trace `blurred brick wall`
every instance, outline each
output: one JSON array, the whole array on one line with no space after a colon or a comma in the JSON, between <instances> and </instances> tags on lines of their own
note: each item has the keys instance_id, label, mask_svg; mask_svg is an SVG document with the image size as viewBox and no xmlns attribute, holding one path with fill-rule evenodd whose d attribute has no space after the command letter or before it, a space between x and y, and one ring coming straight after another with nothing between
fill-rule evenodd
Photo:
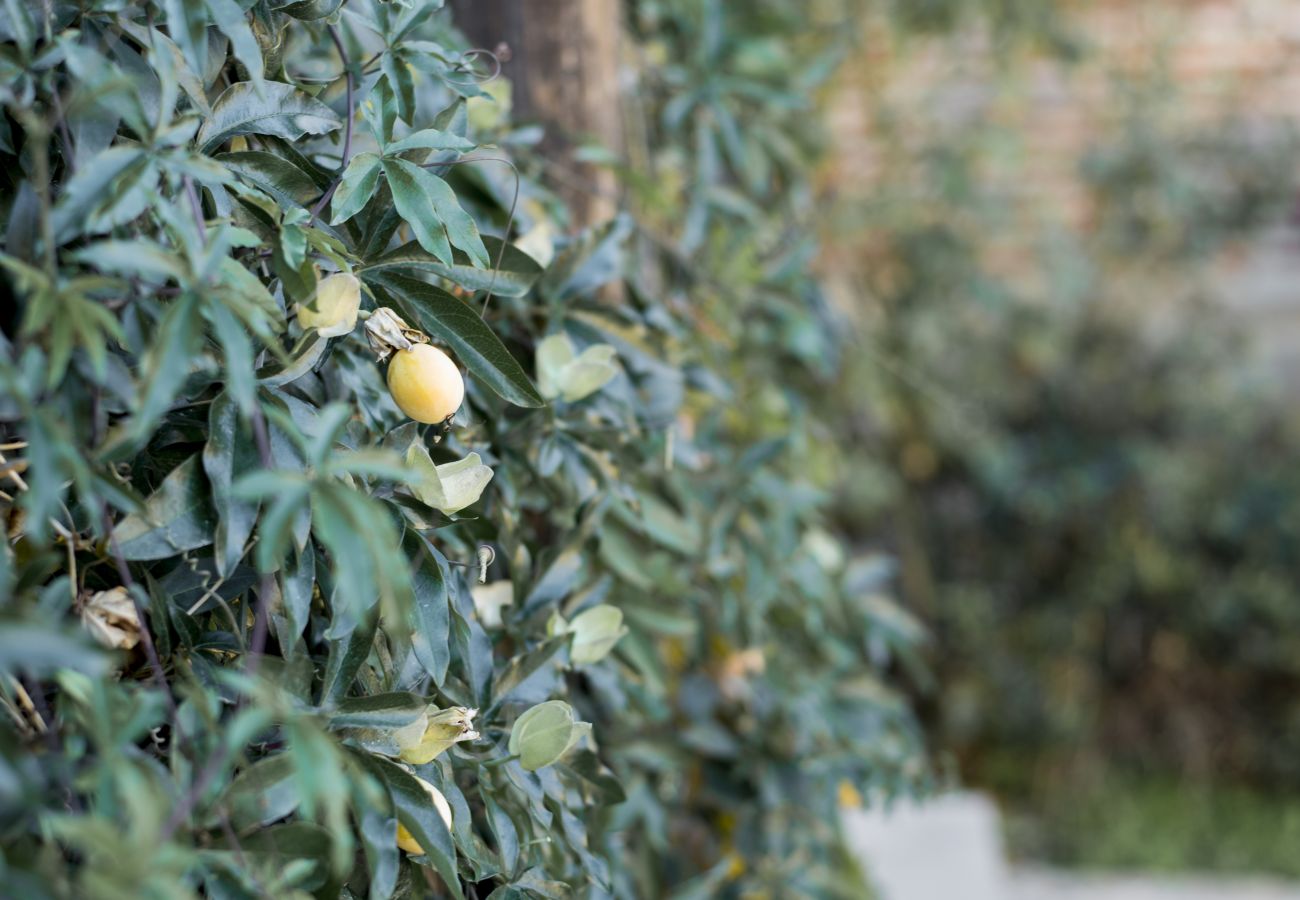
<instances>
[{"instance_id":1,"label":"blurred brick wall","mask_svg":"<svg viewBox=\"0 0 1300 900\"><path fill-rule=\"evenodd\" d=\"M844 208L879 195L885 171L896 191L900 172L907 173L909 153L938 136L960 137L992 123L998 136L981 146L979 178L1002 198L1005 226L987 241L994 266L1015 268L1028 242L1050 227L1088 229L1095 213L1079 173L1080 161L1088 150L1119 138L1133 105L1131 84L1164 85L1169 97L1158 107L1162 125L1171 129L1268 128L1300 122L1300 0L1079 0L1067 13L1084 52L1068 63L1026 46L995 46L987 34L901 40L880 23L865 22L862 52L847 65L830 104L834 151L826 185ZM1207 283L1256 332L1262 355L1300 385L1300 233L1292 222L1283 222L1246 246L1234 246L1215 265ZM861 260L862 247L832 239L828 266L845 271ZM915 191L926 192L925 179L915 179Z\"/></svg>"},{"instance_id":2,"label":"blurred brick wall","mask_svg":"<svg viewBox=\"0 0 1300 900\"><path fill-rule=\"evenodd\" d=\"M1068 220L1081 221L1087 212L1076 175L1078 160L1089 146L1121 127L1126 107L1121 81L1166 77L1178 94L1165 113L1180 124L1210 127L1234 114L1261 121L1300 118L1300 2L1285 0L1097 0L1076 3L1067 15L1084 51L1077 63L1060 62L1028 48L995 48L985 35L899 41L878 23L866 23L862 52L846 68L831 109L832 129L838 150L832 176L838 192L871 191L878 173L872 112L883 102L905 121L898 131L919 138L967 119L988 120L1018 135L1018 146L1008 146L1000 175L1015 192L1027 198L1044 198Z\"/></svg>"}]
</instances>

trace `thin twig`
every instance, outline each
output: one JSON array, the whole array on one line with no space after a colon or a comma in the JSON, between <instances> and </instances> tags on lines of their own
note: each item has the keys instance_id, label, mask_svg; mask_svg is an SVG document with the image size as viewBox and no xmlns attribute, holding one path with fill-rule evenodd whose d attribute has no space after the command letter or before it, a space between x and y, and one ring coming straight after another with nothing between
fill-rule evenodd
<instances>
[{"instance_id":1,"label":"thin twig","mask_svg":"<svg viewBox=\"0 0 1300 900\"><path fill-rule=\"evenodd\" d=\"M21 706L26 710L40 733L43 737L50 752L56 756L63 752L62 741L57 728L57 723L38 681L29 677L25 677L26 686L11 676L10 681ZM80 800L70 786L65 786L65 808L74 813L81 813L83 809ZM12 714L17 716L17 711L13 709L6 703Z\"/></svg>"},{"instance_id":2,"label":"thin twig","mask_svg":"<svg viewBox=\"0 0 1300 900\"><path fill-rule=\"evenodd\" d=\"M328 25L327 31L337 50L343 64L346 81L346 96L345 100L346 112L344 140L339 170L330 186L313 207L307 227L312 227L322 210L337 190L350 159L355 111L353 107L354 83L349 58L336 26Z\"/></svg>"},{"instance_id":3,"label":"thin twig","mask_svg":"<svg viewBox=\"0 0 1300 900\"><path fill-rule=\"evenodd\" d=\"M263 576L259 589L252 638L245 651L246 666L249 674L255 673L265 648L267 627L270 576ZM252 428L262 467L269 470L274 466L265 417L255 401L250 417ZM206 227L198 194L191 179L185 175L184 185L202 239L206 242ZM235 635L239 636L238 621L222 597L214 595L227 610ZM345 155L350 151L350 127L345 143ZM351 79L349 74L349 101L351 96ZM330 26L331 34L337 39L336 31Z\"/></svg>"},{"instance_id":4,"label":"thin twig","mask_svg":"<svg viewBox=\"0 0 1300 900\"><path fill-rule=\"evenodd\" d=\"M32 155L34 159L35 177L39 187L39 201L40 225L43 244L43 254L46 271L52 282L57 278L57 262L53 221L53 202L51 196L51 178L48 154L48 132L42 123L34 129L28 127L27 132L34 145Z\"/></svg>"},{"instance_id":5,"label":"thin twig","mask_svg":"<svg viewBox=\"0 0 1300 900\"><path fill-rule=\"evenodd\" d=\"M132 600L140 627L140 636L155 680L163 692L169 706L173 722L179 727L179 711L169 685L141 603L135 589L137 584L131 574L126 560L114 534L114 527L107 503L101 503L101 518L107 537L107 543L120 580ZM161 627L167 627L165 623L160 623Z\"/></svg>"},{"instance_id":6,"label":"thin twig","mask_svg":"<svg viewBox=\"0 0 1300 900\"><path fill-rule=\"evenodd\" d=\"M161 844L169 840L179 826L194 809L200 797L207 789L220 773L223 766L222 753L214 752L189 789L174 808L164 825L159 838Z\"/></svg>"},{"instance_id":7,"label":"thin twig","mask_svg":"<svg viewBox=\"0 0 1300 900\"><path fill-rule=\"evenodd\" d=\"M79 536L72 525L74 518L66 506L61 504L70 524L65 526L52 516L48 520L55 532L64 540L67 551L71 579L70 588L72 602L76 603L78 588L77 566L75 558L76 544ZM28 461L24 459L9 463L4 454L0 452L0 478L7 477L15 483L21 491L28 490L28 485L19 473L26 470ZM3 449L17 449L27 447L26 441L3 445ZM0 490L6 499L12 501L12 497Z\"/></svg>"},{"instance_id":8,"label":"thin twig","mask_svg":"<svg viewBox=\"0 0 1300 900\"><path fill-rule=\"evenodd\" d=\"M37 732L43 734L49 734L46 719L37 709L33 702L31 694L25 686L16 678L10 676L11 685L14 690L19 706L27 716Z\"/></svg>"},{"instance_id":9,"label":"thin twig","mask_svg":"<svg viewBox=\"0 0 1300 900\"><path fill-rule=\"evenodd\" d=\"M197 190L190 176L184 175L183 180L184 190L188 197L192 212L202 241L206 242L207 235L206 224L199 195Z\"/></svg>"},{"instance_id":10,"label":"thin twig","mask_svg":"<svg viewBox=\"0 0 1300 900\"><path fill-rule=\"evenodd\" d=\"M246 667L250 675L256 674L267 640L269 613L269 606L273 580L271 575L263 574L259 583L253 630L246 655ZM274 463L266 420L261 408L255 402L251 418L252 428L262 468L269 471L274 468Z\"/></svg>"},{"instance_id":11,"label":"thin twig","mask_svg":"<svg viewBox=\"0 0 1300 900\"><path fill-rule=\"evenodd\" d=\"M72 137L66 122L65 112L57 90L50 92L57 117L57 125L63 147L64 162L69 173L75 172L75 155Z\"/></svg>"},{"instance_id":12,"label":"thin twig","mask_svg":"<svg viewBox=\"0 0 1300 900\"><path fill-rule=\"evenodd\" d=\"M225 582L225 577L219 577L217 581L209 587L207 587L199 599L186 610L186 614L190 616L194 616L202 605L210 598L217 596L217 591ZM207 569L203 572L207 575Z\"/></svg>"},{"instance_id":13,"label":"thin twig","mask_svg":"<svg viewBox=\"0 0 1300 900\"><path fill-rule=\"evenodd\" d=\"M70 575L70 592L72 602L75 606L78 597L79 583L76 561L76 546L77 536L52 517L48 520L55 531L64 541L67 551L68 564Z\"/></svg>"},{"instance_id":14,"label":"thin twig","mask_svg":"<svg viewBox=\"0 0 1300 900\"><path fill-rule=\"evenodd\" d=\"M253 631L249 643L247 654L247 672L251 675L256 674L265 650L268 634L269 604L273 581L272 574L263 574L260 579Z\"/></svg>"},{"instance_id":15,"label":"thin twig","mask_svg":"<svg viewBox=\"0 0 1300 900\"><path fill-rule=\"evenodd\" d=\"M481 85L489 83L499 77L502 71L502 60L497 52L483 48L472 48L462 52L462 62L457 64L456 70L473 72L473 66L472 61L467 68L464 63L482 56L487 56L492 62L492 70L484 76L475 76L469 80L445 79L447 83L458 85Z\"/></svg>"},{"instance_id":16,"label":"thin twig","mask_svg":"<svg viewBox=\"0 0 1300 900\"><path fill-rule=\"evenodd\" d=\"M19 731L25 739L30 738L34 733L30 723L8 699L0 695L0 704L13 720Z\"/></svg>"}]
</instances>

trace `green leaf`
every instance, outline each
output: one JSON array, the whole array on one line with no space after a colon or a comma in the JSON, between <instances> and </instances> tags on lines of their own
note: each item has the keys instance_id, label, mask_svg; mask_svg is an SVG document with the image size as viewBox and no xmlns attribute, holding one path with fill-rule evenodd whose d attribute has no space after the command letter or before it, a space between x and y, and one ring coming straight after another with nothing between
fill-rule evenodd
<instances>
[{"instance_id":1,"label":"green leaf","mask_svg":"<svg viewBox=\"0 0 1300 900\"><path fill-rule=\"evenodd\" d=\"M520 847L518 831L509 815L485 787L480 786L480 793L482 797L489 827L496 839L501 865L504 871L508 873L513 872L518 862Z\"/></svg>"},{"instance_id":2,"label":"green leaf","mask_svg":"<svg viewBox=\"0 0 1300 900\"><path fill-rule=\"evenodd\" d=\"M208 19L202 0L163 0L162 5L165 11L169 35L182 50L186 62L195 73L202 73L206 67L207 49L206 35Z\"/></svg>"},{"instance_id":3,"label":"green leaf","mask_svg":"<svg viewBox=\"0 0 1300 900\"><path fill-rule=\"evenodd\" d=\"M335 702L343 697L351 687L359 670L372 651L379 616L372 614L368 616L349 634L343 639L333 639L328 642L328 653L322 680L321 703Z\"/></svg>"},{"instance_id":4,"label":"green leaf","mask_svg":"<svg viewBox=\"0 0 1300 900\"><path fill-rule=\"evenodd\" d=\"M493 706L498 706L510 698L513 690L554 659L568 644L567 636L551 638L524 654L515 656L507 665L495 682L493 690Z\"/></svg>"},{"instance_id":5,"label":"green leaf","mask_svg":"<svg viewBox=\"0 0 1300 900\"><path fill-rule=\"evenodd\" d=\"M411 150L447 150L466 151L474 149L477 145L463 136L434 128L429 128L418 131L385 146L384 151L385 155L394 155Z\"/></svg>"},{"instance_id":6,"label":"green leaf","mask_svg":"<svg viewBox=\"0 0 1300 900\"><path fill-rule=\"evenodd\" d=\"M623 270L624 247L632 231L632 220L626 214L621 214L605 224L589 229L570 242L560 251L547 269L541 288L545 293L561 298L585 295L619 277Z\"/></svg>"},{"instance_id":7,"label":"green leaf","mask_svg":"<svg viewBox=\"0 0 1300 900\"><path fill-rule=\"evenodd\" d=\"M453 250L453 264L447 264L422 249L418 242L410 242L389 252L365 267L367 271L388 269L410 273L427 272L449 280L462 287L476 291L487 291L502 297L524 297L541 274L543 269L528 255L514 246L492 236L486 236L482 239L491 262L487 268L475 266L462 250Z\"/></svg>"},{"instance_id":8,"label":"green leaf","mask_svg":"<svg viewBox=\"0 0 1300 900\"><path fill-rule=\"evenodd\" d=\"M374 195L380 172L380 158L373 153L363 152L354 156L350 161L331 200L331 224L338 225L359 213Z\"/></svg>"},{"instance_id":9,"label":"green leaf","mask_svg":"<svg viewBox=\"0 0 1300 900\"><path fill-rule=\"evenodd\" d=\"M309 619L315 581L315 557L314 546L309 542L304 550L295 554L282 565L279 572L283 619L283 628L277 625L277 636L280 642L283 654L287 659L294 655L297 640L303 634Z\"/></svg>"},{"instance_id":10,"label":"green leaf","mask_svg":"<svg viewBox=\"0 0 1300 900\"><path fill-rule=\"evenodd\" d=\"M207 6L214 23L230 40L235 59L244 66L254 83L262 81L264 75L264 64L261 49L253 33L243 9L235 0L207 0Z\"/></svg>"},{"instance_id":11,"label":"green leaf","mask_svg":"<svg viewBox=\"0 0 1300 900\"><path fill-rule=\"evenodd\" d=\"M140 147L132 145L112 146L94 157L67 182L53 211L52 219L56 240L62 243L82 233L99 233L133 218L144 209L139 201L148 197L123 188L140 183L148 166L147 156Z\"/></svg>"},{"instance_id":12,"label":"green leaf","mask_svg":"<svg viewBox=\"0 0 1300 900\"><path fill-rule=\"evenodd\" d=\"M398 820L422 848L452 895L463 900L456 864L456 853L452 835L424 789L414 777L394 763L372 755L365 755L365 766L383 781L391 795Z\"/></svg>"},{"instance_id":13,"label":"green leaf","mask_svg":"<svg viewBox=\"0 0 1300 900\"><path fill-rule=\"evenodd\" d=\"M474 265L484 267L490 265L487 252L474 220L461 206L453 190L447 182L427 170L419 169L425 176L425 188L433 204L435 214L444 224L451 244L466 253Z\"/></svg>"},{"instance_id":14,"label":"green leaf","mask_svg":"<svg viewBox=\"0 0 1300 900\"><path fill-rule=\"evenodd\" d=\"M273 868L286 881L290 881L303 893L324 887L330 876L328 865L334 836L328 829L310 822L297 821L277 825L258 831L239 840L238 854L231 853L231 863L237 865L242 854L250 858L260 867Z\"/></svg>"},{"instance_id":15,"label":"green leaf","mask_svg":"<svg viewBox=\"0 0 1300 900\"><path fill-rule=\"evenodd\" d=\"M296 165L278 155L262 151L238 151L218 154L215 158L242 179L255 186L276 200L282 209L309 206L321 193L311 176Z\"/></svg>"},{"instance_id":16,"label":"green leaf","mask_svg":"<svg viewBox=\"0 0 1300 900\"><path fill-rule=\"evenodd\" d=\"M310 495L309 485L303 481L270 472L256 473L273 480L274 489L265 493L272 498L260 521L254 560L259 571L267 575L279 570L288 550L293 535L296 520ZM246 489L248 476L244 476L234 489L235 495L247 497L257 496Z\"/></svg>"},{"instance_id":17,"label":"green leaf","mask_svg":"<svg viewBox=\"0 0 1300 900\"><path fill-rule=\"evenodd\" d=\"M393 292L394 304L403 316L417 327L445 341L472 373L506 401L522 407L540 407L545 403L524 370L480 316L464 302L429 284L394 272L381 270L361 273L367 282Z\"/></svg>"},{"instance_id":18,"label":"green leaf","mask_svg":"<svg viewBox=\"0 0 1300 900\"><path fill-rule=\"evenodd\" d=\"M454 263L450 251L445 247L444 240L467 254L473 265L486 268L489 264L487 252L474 220L464 211L450 186L442 179L417 165L398 158L384 158L383 166L402 216L411 226L422 247L448 265ZM425 220L430 212L440 227L436 228ZM420 235L427 232L430 242Z\"/></svg>"},{"instance_id":19,"label":"green leaf","mask_svg":"<svg viewBox=\"0 0 1300 900\"><path fill-rule=\"evenodd\" d=\"M554 763L592 729L589 723L577 721L571 705L563 701L551 700L534 706L521 715L512 728L508 744L509 752L520 757L520 765L530 772Z\"/></svg>"},{"instance_id":20,"label":"green leaf","mask_svg":"<svg viewBox=\"0 0 1300 900\"><path fill-rule=\"evenodd\" d=\"M463 575L458 573L450 581L452 654L453 662L458 664L459 674L470 688L472 701L480 706L485 700L494 665L492 642L479 622L474 612L473 600Z\"/></svg>"},{"instance_id":21,"label":"green leaf","mask_svg":"<svg viewBox=\"0 0 1300 900\"><path fill-rule=\"evenodd\" d=\"M400 867L400 853L395 841L397 820L392 808L391 800L385 791L380 798L362 790L362 783L354 787L353 808L358 819L359 829L370 879L368 897L372 900L389 900L394 894Z\"/></svg>"},{"instance_id":22,"label":"green leaf","mask_svg":"<svg viewBox=\"0 0 1300 900\"><path fill-rule=\"evenodd\" d=\"M198 298L190 293L184 293L170 304L142 362L143 376L142 396L131 427L131 435L137 440L145 438L158 420L167 412L172 401L184 383L198 353L201 319L197 312Z\"/></svg>"},{"instance_id":23,"label":"green leaf","mask_svg":"<svg viewBox=\"0 0 1300 900\"><path fill-rule=\"evenodd\" d=\"M601 762L599 756L590 750L583 749L574 751L566 762L567 768L577 774L595 788L605 802L612 804L624 803L627 798L623 785L615 774Z\"/></svg>"},{"instance_id":24,"label":"green leaf","mask_svg":"<svg viewBox=\"0 0 1300 900\"><path fill-rule=\"evenodd\" d=\"M159 244L145 240L105 240L87 246L76 252L74 257L104 272L141 277L161 284L170 279L180 281L186 277L184 261Z\"/></svg>"},{"instance_id":25,"label":"green leaf","mask_svg":"<svg viewBox=\"0 0 1300 900\"><path fill-rule=\"evenodd\" d=\"M417 166L399 159L384 159L382 165L397 212L408 225L422 248L446 264L452 264L451 246L444 224L435 216L432 199L426 188L426 173Z\"/></svg>"},{"instance_id":26,"label":"green leaf","mask_svg":"<svg viewBox=\"0 0 1300 900\"><path fill-rule=\"evenodd\" d=\"M446 560L426 539L413 529L408 529L403 540L403 551L408 558L419 561L412 578L415 601L411 608L408 621L413 649L418 660L435 685L440 687L445 679L450 659L449 636L450 622L448 588L449 573Z\"/></svg>"},{"instance_id":27,"label":"green leaf","mask_svg":"<svg viewBox=\"0 0 1300 900\"><path fill-rule=\"evenodd\" d=\"M223 355L223 374L227 392L235 401L240 410L247 415L251 414L254 405L255 375L253 344L243 325L227 305L216 303L205 305L206 316L212 324Z\"/></svg>"},{"instance_id":28,"label":"green leaf","mask_svg":"<svg viewBox=\"0 0 1300 900\"><path fill-rule=\"evenodd\" d=\"M212 497L217 517L217 527L214 539L214 555L219 575L226 576L241 559L257 517L258 504L234 496L231 487L235 473L253 470L259 463L252 434L240 421L238 406L227 392L214 399L209 411L209 437L202 454L203 466L212 490Z\"/></svg>"},{"instance_id":29,"label":"green leaf","mask_svg":"<svg viewBox=\"0 0 1300 900\"><path fill-rule=\"evenodd\" d=\"M423 715L428 705L427 701L410 692L389 692L341 700L330 714L330 728L356 728L397 729L410 724Z\"/></svg>"},{"instance_id":30,"label":"green leaf","mask_svg":"<svg viewBox=\"0 0 1300 900\"><path fill-rule=\"evenodd\" d=\"M172 652L171 611L169 599L151 573L146 572L144 591L147 595L151 632L160 657L164 659L168 658ZM141 591L140 585L136 584L136 592Z\"/></svg>"},{"instance_id":31,"label":"green leaf","mask_svg":"<svg viewBox=\"0 0 1300 900\"><path fill-rule=\"evenodd\" d=\"M521 613L527 616L548 605L555 603L571 593L587 572L584 555L575 547L572 546L557 555L540 577L536 580L522 605Z\"/></svg>"},{"instance_id":32,"label":"green leaf","mask_svg":"<svg viewBox=\"0 0 1300 900\"><path fill-rule=\"evenodd\" d=\"M391 48L380 57L380 64L389 88L396 102L396 110L399 117L409 123L413 121L415 110L415 92L413 75L401 53Z\"/></svg>"},{"instance_id":33,"label":"green leaf","mask_svg":"<svg viewBox=\"0 0 1300 900\"><path fill-rule=\"evenodd\" d=\"M290 2L279 4L275 6L280 12L297 19L311 21L327 18L339 10L346 0L290 0Z\"/></svg>"},{"instance_id":34,"label":"green leaf","mask_svg":"<svg viewBox=\"0 0 1300 900\"><path fill-rule=\"evenodd\" d=\"M259 761L237 775L223 794L223 803L230 811L232 825L239 830L255 825L266 825L290 814L298 807L301 798L296 781L293 760L290 754L281 753Z\"/></svg>"},{"instance_id":35,"label":"green leaf","mask_svg":"<svg viewBox=\"0 0 1300 900\"><path fill-rule=\"evenodd\" d=\"M113 536L123 557L129 560L146 560L161 559L211 544L216 526L216 515L211 505L207 483L202 471L199 454L195 454L171 471L159 487L146 501L143 514L126 516L114 529Z\"/></svg>"},{"instance_id":36,"label":"green leaf","mask_svg":"<svg viewBox=\"0 0 1300 900\"><path fill-rule=\"evenodd\" d=\"M373 525L372 520L358 521L354 506L347 495L354 492L345 485L337 483L320 483L311 492L313 534L330 553L335 586L331 600L333 616L329 633L331 639L343 637L354 629L360 618L372 608L379 598L379 586L374 556L365 547L365 529Z\"/></svg>"},{"instance_id":37,"label":"green leaf","mask_svg":"<svg viewBox=\"0 0 1300 900\"><path fill-rule=\"evenodd\" d=\"M10 675L27 674L38 678L49 676L61 669L71 668L90 676L101 676L107 673L110 657L91 644L83 634L67 633L36 625L6 621L0 628L0 672Z\"/></svg>"},{"instance_id":38,"label":"green leaf","mask_svg":"<svg viewBox=\"0 0 1300 900\"><path fill-rule=\"evenodd\" d=\"M277 387L291 383L307 374L321 359L329 343L329 339L321 336L315 330L303 336L293 350L288 365L271 364L257 371L256 375L260 384L269 387Z\"/></svg>"},{"instance_id":39,"label":"green leaf","mask_svg":"<svg viewBox=\"0 0 1300 900\"><path fill-rule=\"evenodd\" d=\"M288 84L277 82L265 81L260 83L246 82L235 83L225 90L213 105L212 113L205 121L196 139L197 146L205 152L236 136L252 134L265 134L295 140L307 134L322 134L337 129L342 123L338 116L326 105Z\"/></svg>"}]
</instances>

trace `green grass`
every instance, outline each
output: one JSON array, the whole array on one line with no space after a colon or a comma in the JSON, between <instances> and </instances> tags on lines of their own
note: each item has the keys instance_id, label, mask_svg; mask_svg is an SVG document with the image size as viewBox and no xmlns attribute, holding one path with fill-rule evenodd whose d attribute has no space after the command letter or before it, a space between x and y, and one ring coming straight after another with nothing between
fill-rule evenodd
<instances>
[{"instance_id":1,"label":"green grass","mask_svg":"<svg viewBox=\"0 0 1300 900\"><path fill-rule=\"evenodd\" d=\"M1079 790L1058 789L1029 803L1009 805L1006 818L1008 842L1013 856L1084 868L1170 872L1209 871L1224 873L1267 873L1300 880L1300 793L1262 790L1229 785L1197 783L1165 778L1110 777Z\"/></svg>"}]
</instances>

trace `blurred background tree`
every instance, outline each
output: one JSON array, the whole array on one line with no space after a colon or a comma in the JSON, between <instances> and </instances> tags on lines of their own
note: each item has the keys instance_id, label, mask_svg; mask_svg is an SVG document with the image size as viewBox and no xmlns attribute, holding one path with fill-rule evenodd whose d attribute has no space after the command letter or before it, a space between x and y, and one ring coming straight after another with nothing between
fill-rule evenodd
<instances>
[{"instance_id":1,"label":"blurred background tree","mask_svg":"<svg viewBox=\"0 0 1300 900\"><path fill-rule=\"evenodd\" d=\"M1286 4L1149 4L1003 5L985 28L949 4L909 4L916 16L871 17L832 108L839 152L827 178L841 199L826 270L856 272L840 287L863 328L843 401L858 435L857 477L841 496L840 513L866 541L882 541L897 554L903 597L933 627L935 688L922 699L935 744L967 782L992 789L1011 804L1014 849L1064 861L1124 866L1268 868L1294 875L1300 765L1300 614L1295 581L1300 515L1297 438L1284 391L1300 302L1293 285L1295 147L1290 87L1300 71L1290 40L1300 23Z\"/></svg>"}]
</instances>

